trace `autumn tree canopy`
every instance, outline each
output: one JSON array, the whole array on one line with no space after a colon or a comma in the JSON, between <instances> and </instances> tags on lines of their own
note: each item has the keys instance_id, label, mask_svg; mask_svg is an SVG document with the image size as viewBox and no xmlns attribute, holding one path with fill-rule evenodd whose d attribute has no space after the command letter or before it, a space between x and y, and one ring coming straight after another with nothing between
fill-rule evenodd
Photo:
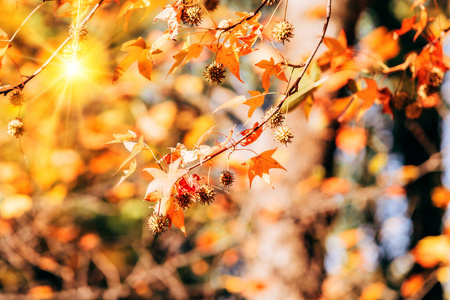
<instances>
[{"instance_id":1,"label":"autumn tree canopy","mask_svg":"<svg viewBox=\"0 0 450 300\"><path fill-rule=\"evenodd\" d=\"M416 299L449 292L435 289L448 282L450 244L447 220L442 218L450 200L450 187L441 183L440 172L446 171L441 150L440 121L448 116L447 103L440 93L450 64L443 48L449 27L444 5L436 1L388 1L397 5L395 26L375 22L356 40L348 38L356 33L331 29L337 0L330 0L307 9L306 15L321 26L307 55L287 55L290 43L304 38L295 31L302 22L290 16L288 9L300 5L297 1L269 0L242 2L211 0L150 0L104 1L79 0L34 2L18 0L5 5L0 24L0 92L2 96L4 161L0 163L0 235L9 249L1 251L6 275L0 281L5 294L26 293L42 298L63 297L65 292L80 296L76 290L85 285L92 287L85 297L148 297L155 294L186 300L196 292L180 289L190 278L140 279L146 264L179 271L186 266L199 278L210 273L216 255L231 269L241 260L237 246L218 243L223 230L232 236L240 204L230 199L263 183L270 192L291 177L285 156L302 133L291 126L300 121L314 128L325 144L323 164L313 165L306 177L288 188L300 196L315 195L323 207L313 214L331 213L317 247L328 251L319 261L324 273L315 296L330 300L341 294L332 291L345 277L345 268L363 268L367 244L379 245L377 273L380 278L345 284L358 292L352 299ZM225 294L253 298L270 286L270 280L247 279L227 274L216 295ZM384 222L410 217L403 253L391 255L384 244ZM298 207L298 212L288 212L269 206L257 217L274 223L287 214L306 228L308 207ZM107 236L126 236L138 227L140 232L127 236L142 243L129 242L127 250L107 251ZM404 213L382 218L379 199L394 201ZM222 217L228 221L222 230L198 230ZM195 249L193 257L183 261L182 251L175 256L175 247ZM329 243L337 243L349 262L329 258L338 253ZM357 222L342 212L348 204L359 212ZM433 229L416 229L429 216L434 216ZM21 227L34 231L28 246ZM138 257L135 265L124 263L127 255ZM37 269L45 271L45 282L40 285ZM383 4L367 3L375 13ZM156 281L166 287L152 291ZM367 23L362 13L357 24Z\"/></svg>"}]
</instances>

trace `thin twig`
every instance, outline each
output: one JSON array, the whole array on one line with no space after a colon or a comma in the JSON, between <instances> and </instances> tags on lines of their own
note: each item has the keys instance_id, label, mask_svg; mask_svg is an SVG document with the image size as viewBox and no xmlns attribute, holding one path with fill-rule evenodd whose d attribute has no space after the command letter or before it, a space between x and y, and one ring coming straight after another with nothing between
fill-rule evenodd
<instances>
[{"instance_id":1,"label":"thin twig","mask_svg":"<svg viewBox=\"0 0 450 300\"><path fill-rule=\"evenodd\" d=\"M24 25L33 14L41 7L46 3L46 0L45 0L31 12L22 23L20 26L9 40L9 43L11 43L15 37L22 28Z\"/></svg>"}]
</instances>

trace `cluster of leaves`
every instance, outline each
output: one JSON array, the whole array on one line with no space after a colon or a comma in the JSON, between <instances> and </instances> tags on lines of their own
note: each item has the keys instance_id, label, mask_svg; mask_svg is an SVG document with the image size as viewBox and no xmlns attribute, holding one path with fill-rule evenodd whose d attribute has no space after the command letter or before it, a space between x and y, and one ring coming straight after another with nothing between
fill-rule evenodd
<instances>
[{"instance_id":1,"label":"cluster of leaves","mask_svg":"<svg viewBox=\"0 0 450 300\"><path fill-rule=\"evenodd\" d=\"M281 82L294 82L286 91L281 101L268 112L262 121L239 133L243 137L236 140L230 135L226 141L211 147L198 143L192 151L183 150L185 157L177 152L185 145L176 146L168 156L178 158L164 162L169 165L176 163L177 176L167 175L166 184L156 189L162 194L157 198L156 213L169 218L169 223L176 223L172 210L178 211L172 203L176 202L180 178L187 180L189 171L227 150L234 151L239 146L244 148L258 139L266 128L273 127L275 140L285 145L292 143L293 130L283 124L284 114L301 104L307 116L315 104L327 111L331 119L335 119L344 124L337 141L338 146L355 153L359 152L367 142L367 136L362 128L346 125L354 121L358 122L374 104L381 105L384 113L393 116L393 108L404 112L408 118L419 118L422 109L439 105L438 91L448 68L442 49L442 38L446 30L435 33L426 31L428 23L433 21L428 15L423 1L415 1L410 9L420 9L418 18L414 16L404 20L400 29L389 32L382 27L376 29L362 41L362 51L357 51L348 46L344 31L336 38L323 37L327 50L314 60L310 68L306 70L314 56L306 63L292 64L283 58L278 62L272 57L268 60L262 60L255 65L264 70L261 81L264 92L248 91L252 97L238 96L221 105L216 110L242 105L249 105L248 120L252 118L254 112L263 105L272 84L277 80ZM169 41L185 38L184 46L173 56L175 60L167 75L182 67L192 60L201 56L205 46L213 53L214 61L206 67L205 78L208 82L220 84L224 78L225 67L241 82L239 58L258 50L254 48L256 41L268 39L274 47L273 42L286 43L292 36L293 27L283 20L272 26L272 42L263 31L271 23L272 17L266 25L259 23L266 0L252 13L236 13L238 19L221 21L218 26L198 28L199 22L188 25L195 27L191 29L183 27L186 7L197 6L202 15L210 15L201 1L178 1L166 6L164 1L158 5L142 3L134 7L128 0L124 14L129 14L136 8L147 7L147 12L162 6L162 11L153 19L167 21L168 29L149 46L141 37L122 45L122 50L130 53L118 64L112 81L118 80L134 61L138 62L139 72L149 80L158 54L163 52L164 45ZM413 41L423 34L429 43L420 50L407 55L403 64L391 67L386 66L386 61L397 56L400 51L398 39L411 30L416 31ZM275 149L266 151L247 162L250 183L257 174L270 184L268 169L283 167L271 157ZM315 91L323 86L329 93L341 89L347 90L349 95L342 98L330 97L330 101L319 101L314 98ZM375 78L381 78L380 83L390 77L396 78L398 73L403 74L394 91L387 87L380 87ZM287 78L284 72L286 68L297 69L303 68L302 74L296 78ZM364 77L357 71L362 69L373 78ZM129 176L135 169L134 163L124 176ZM356 130L363 132L361 139L355 134ZM201 32L196 42L191 42ZM195 199L196 189L191 196ZM280 35L280 29L287 31ZM195 165L185 166L196 161ZM137 143L136 147L145 148ZM184 166L178 171L178 165ZM130 156L135 156L133 149Z\"/></svg>"},{"instance_id":2,"label":"cluster of leaves","mask_svg":"<svg viewBox=\"0 0 450 300\"><path fill-rule=\"evenodd\" d=\"M374 30L362 40L358 50L348 45L344 31L336 38L321 36L327 49L315 59L314 52L306 63L292 64L279 53L279 58L270 57L257 62L255 70L262 70L261 87L263 91L248 90L250 97L238 96L219 106L216 110L248 105L247 122L251 120L255 112L267 102L270 87L289 83L279 102L272 107L261 120L236 134L232 129L224 141L209 145L205 140L216 133L209 129L189 151L184 144L179 144L167 154L156 160L158 164L142 170L152 177L144 197L153 205L153 211L146 223L153 233L161 233L173 224L186 234L184 213L193 203L210 204L214 199L218 189L209 176L205 178L192 170L209 162L221 153L245 149L260 138L266 129L274 128L274 139L286 146L293 140L293 131L284 124L288 112L301 105L307 117L314 106L321 107L327 114L330 121L336 120L343 124L336 137L336 146L347 154L356 155L366 148L372 136L360 125L367 111L377 103L385 114L403 113L409 118L418 118L424 108L438 107L440 103L438 92L449 65L442 48L442 39L449 29L434 29L435 20L429 17L424 0L415 0L410 9L417 15L403 21L400 29L389 31L382 27ZM144 1L140 0L128 0L122 6L120 13L128 21L135 9L146 8L145 16L159 9L154 20L167 22L167 31L150 43L141 37L124 43L121 50L127 53L115 69L112 82L119 83L125 72L136 62L140 74L149 80L167 52L168 45L180 40L184 41L182 47L173 53L174 62L166 75L170 75L200 57L211 55L212 60L205 68L204 77L209 83L220 84L225 81L225 68L241 83L245 79L241 74L241 57L255 53L258 42L263 46L275 46L273 42L284 44L294 39L293 28L286 20L271 23L278 8L278 1L263 1L253 13L237 12L235 18L215 23L209 13L216 6L210 6L212 1L175 1L167 5L167 0ZM448 268L449 239L447 234L422 239L412 252L415 261L424 268L439 268L439 278ZM124 174L117 185L118 189L126 187L125 181L138 170L137 156L143 152L153 152L142 136L130 131L126 134L116 134L110 143L122 143L130 153L119 168ZM269 169L285 169L273 156L277 149L268 149L242 163L247 169L250 187L255 177L260 177L272 187ZM25 128L20 116L25 86L39 71L15 86L1 86L0 94L10 94L9 102L19 110L19 116L8 125L8 134L17 138L23 135ZM387 62L399 54L398 39L407 39L410 31L414 33L413 42L422 37L426 40L426 46L405 56L403 63L389 67ZM347 193L351 188L345 179L331 178L322 181L311 177L308 182L310 190L322 184L322 189L331 195ZM7 218L18 217L31 208L31 198L17 195L9 199L1 211L12 214ZM77 47L86 34L84 27L75 24L68 39L58 48L69 54L82 55ZM78 18L89 13L89 8L95 3L91 1L69 1L72 7L61 15ZM406 166L399 171L400 185L405 185L421 176L422 167ZM402 294L407 298L424 284L424 278L416 274L402 286ZM450 193L447 188L439 187L433 191L432 200L436 207L447 208ZM0 65L14 39L0 29ZM386 161L386 152L374 156L369 167L375 174ZM348 249L353 249L357 243L357 231L351 230L342 235ZM226 169L217 180L225 189L233 183L234 175ZM80 243L82 249L94 249L99 245L95 235ZM362 293L368 297L383 290L384 286L374 285ZM80 159L75 159L72 165L74 177L80 175ZM12 222L7 221L0 224L9 235ZM40 265L55 271L59 266L48 262ZM335 93L338 89L348 94L344 97L336 98ZM60 174L63 182L69 184L75 180ZM396 82L395 88L382 84L389 80ZM389 187L391 191L405 193L401 188ZM272 38L264 31L272 25ZM264 14L270 11L270 21L265 21ZM323 89L328 93L327 97L320 96ZM47 179L50 186L57 180ZM72 152L63 156L72 157ZM288 76L286 70L295 75ZM99 158L109 162L108 158Z\"/></svg>"}]
</instances>

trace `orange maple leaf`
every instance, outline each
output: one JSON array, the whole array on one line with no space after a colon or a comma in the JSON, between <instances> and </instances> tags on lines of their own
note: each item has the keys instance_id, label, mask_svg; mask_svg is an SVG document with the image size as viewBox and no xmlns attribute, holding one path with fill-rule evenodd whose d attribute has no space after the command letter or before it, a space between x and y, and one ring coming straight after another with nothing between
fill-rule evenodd
<instances>
[{"instance_id":1,"label":"orange maple leaf","mask_svg":"<svg viewBox=\"0 0 450 300\"><path fill-rule=\"evenodd\" d=\"M182 6L178 5L178 1L177 3L172 3L174 4L164 6L163 11L156 16L153 22L154 22L159 19L168 22L168 29L170 34L170 38L174 40L175 38L178 34L178 28L180 24L182 11Z\"/></svg>"},{"instance_id":2,"label":"orange maple leaf","mask_svg":"<svg viewBox=\"0 0 450 300\"><path fill-rule=\"evenodd\" d=\"M263 94L258 91L249 91L252 97L251 98L247 98L243 95L237 96L219 106L217 109L215 109L213 113L221 109L231 107L237 107L242 104L246 104L246 105L250 106L250 108L248 112L248 117L247 121L251 118L254 112L257 108L262 106L264 103L264 99L266 94Z\"/></svg>"},{"instance_id":3,"label":"orange maple leaf","mask_svg":"<svg viewBox=\"0 0 450 300\"><path fill-rule=\"evenodd\" d=\"M248 175L250 184L250 189L253 180L255 176L259 176L265 181L273 188L270 179L269 170L274 168L278 168L287 171L284 167L279 164L276 160L272 158L273 153L276 151L276 147L275 149L265 151L259 155L251 158L242 164L249 167L248 171Z\"/></svg>"},{"instance_id":4,"label":"orange maple leaf","mask_svg":"<svg viewBox=\"0 0 450 300\"><path fill-rule=\"evenodd\" d=\"M262 127L259 128L245 139L241 144L244 147L252 143L258 139L262 132L263 132ZM256 122L253 127L254 128L244 130L238 134L244 136L260 125L258 124L260 123Z\"/></svg>"},{"instance_id":5,"label":"orange maple leaf","mask_svg":"<svg viewBox=\"0 0 450 300\"><path fill-rule=\"evenodd\" d=\"M336 70L343 66L347 61L351 59L351 54L348 50L347 41L346 36L344 30L342 30L337 39L333 38L325 37L323 43L328 47L328 51L324 52L318 59L318 65L322 67L329 64L332 70Z\"/></svg>"},{"instance_id":6,"label":"orange maple leaf","mask_svg":"<svg viewBox=\"0 0 450 300\"><path fill-rule=\"evenodd\" d=\"M129 53L119 64L114 71L113 78L113 82L117 81L132 64L136 61L138 62L138 67L139 73L149 80L151 80L151 74L153 67L154 62L148 57L152 54L156 54L161 53L161 51L147 46L145 41L140 37L136 40L132 40L127 42L123 44L121 50Z\"/></svg>"},{"instance_id":7,"label":"orange maple leaf","mask_svg":"<svg viewBox=\"0 0 450 300\"><path fill-rule=\"evenodd\" d=\"M271 85L270 78L271 76L275 76L279 79L286 82L288 81L281 67L280 63L275 64L273 57L272 58L271 56L270 61L264 60L262 60L256 64L256 66L265 70L262 77L262 85L266 93L269 89Z\"/></svg>"},{"instance_id":8,"label":"orange maple leaf","mask_svg":"<svg viewBox=\"0 0 450 300\"><path fill-rule=\"evenodd\" d=\"M218 47L214 44L215 45L206 45L209 50L217 54L215 60L217 64L221 64L229 69L232 74L236 76L242 83L244 83L240 77L239 56L240 53L235 51L230 45L222 45Z\"/></svg>"},{"instance_id":9,"label":"orange maple leaf","mask_svg":"<svg viewBox=\"0 0 450 300\"><path fill-rule=\"evenodd\" d=\"M392 112L389 107L390 96L390 92L384 88L380 91L377 87L377 84L375 80L367 78L363 78L368 86L366 88L357 92L352 96L340 99L336 99L338 106L343 107L344 109L339 116L338 121L340 122L352 119L355 117L358 121L372 105L376 102L383 105L383 111L392 114ZM340 100L343 103L339 103Z\"/></svg>"},{"instance_id":10,"label":"orange maple leaf","mask_svg":"<svg viewBox=\"0 0 450 300\"><path fill-rule=\"evenodd\" d=\"M262 92L256 91L249 91L252 97L246 100L243 104L250 106L248 113L248 119L250 119L257 108L262 106L264 103L265 94L260 93Z\"/></svg>"},{"instance_id":11,"label":"orange maple leaf","mask_svg":"<svg viewBox=\"0 0 450 300\"><path fill-rule=\"evenodd\" d=\"M239 25L232 25L231 20L223 21L219 24L219 27L227 27L234 26L233 29L226 31L217 30L216 37L218 39L208 45L206 45L208 49L216 54L216 63L220 63L225 67L242 82L239 72L239 57L246 55L254 51L252 47L258 38L262 38L262 34L261 31L263 27L258 21L261 15L261 12L253 16L248 13L240 12L242 13L236 13L240 18L235 24ZM250 18L246 20L249 16Z\"/></svg>"},{"instance_id":12,"label":"orange maple leaf","mask_svg":"<svg viewBox=\"0 0 450 300\"><path fill-rule=\"evenodd\" d=\"M195 43L186 48L181 50L175 55L173 57L176 61L172 66L167 75L167 76L171 73L177 68L180 68L186 64L189 60L194 58L198 58L201 53L203 49L203 44Z\"/></svg>"}]
</instances>

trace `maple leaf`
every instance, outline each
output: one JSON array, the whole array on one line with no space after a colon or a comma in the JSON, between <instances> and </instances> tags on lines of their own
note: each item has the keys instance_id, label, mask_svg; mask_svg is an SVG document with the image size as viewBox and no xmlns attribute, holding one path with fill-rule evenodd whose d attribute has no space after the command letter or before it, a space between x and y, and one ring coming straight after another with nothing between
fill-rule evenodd
<instances>
[{"instance_id":1,"label":"maple leaf","mask_svg":"<svg viewBox=\"0 0 450 300\"><path fill-rule=\"evenodd\" d=\"M147 172L154 177L154 178L148 186L146 193L146 196L151 193L158 191L160 194L160 200L158 204L158 208L157 212L161 215L166 215L168 210L170 209L170 202L172 190L174 185L181 177L187 173L187 171L183 169L178 169L181 159L179 159L173 163L169 165L168 173L156 168L147 168L143 170Z\"/></svg>"},{"instance_id":2,"label":"maple leaf","mask_svg":"<svg viewBox=\"0 0 450 300\"><path fill-rule=\"evenodd\" d=\"M242 104L244 104L250 106L248 113L248 119L247 121L251 118L254 112L257 108L262 106L264 103L264 99L266 94L262 94L261 92L257 91L249 91L252 97L248 98L247 98L243 95L237 96L219 106L217 109L215 109L213 113L221 109L231 107L237 107Z\"/></svg>"},{"instance_id":3,"label":"maple leaf","mask_svg":"<svg viewBox=\"0 0 450 300\"><path fill-rule=\"evenodd\" d=\"M262 92L256 91L249 91L252 97L246 100L243 104L250 106L248 113L248 119L250 119L257 108L262 106L264 103L265 94L260 93Z\"/></svg>"},{"instance_id":4,"label":"maple leaf","mask_svg":"<svg viewBox=\"0 0 450 300\"><path fill-rule=\"evenodd\" d=\"M178 1L177 3L172 3L174 4L164 6L163 11L155 17L154 22L159 19L168 22L168 29L170 34L170 38L175 41L175 38L178 34L178 29L181 19L182 10L182 6L178 5Z\"/></svg>"},{"instance_id":5,"label":"maple leaf","mask_svg":"<svg viewBox=\"0 0 450 300\"><path fill-rule=\"evenodd\" d=\"M2 60L5 55L7 50L9 46L9 41L8 36L1 28L0 30L0 70L2 67Z\"/></svg>"},{"instance_id":6,"label":"maple leaf","mask_svg":"<svg viewBox=\"0 0 450 300\"><path fill-rule=\"evenodd\" d=\"M256 64L256 66L265 70L263 74L262 81L262 85L263 87L266 92L268 91L271 85L270 78L271 76L275 76L279 79L286 82L288 81L281 67L280 63L275 64L273 57L272 58L271 56L270 61L264 60L262 60Z\"/></svg>"},{"instance_id":7,"label":"maple leaf","mask_svg":"<svg viewBox=\"0 0 450 300\"><path fill-rule=\"evenodd\" d=\"M244 147L252 143L257 140L262 133L263 131L262 127L259 128L245 139L241 144ZM260 123L256 122L253 127L254 128L244 130L238 134L244 136L255 129L255 128L259 126L259 124Z\"/></svg>"},{"instance_id":8,"label":"maple leaf","mask_svg":"<svg viewBox=\"0 0 450 300\"><path fill-rule=\"evenodd\" d=\"M178 186L179 188L179 192L184 193L188 193L193 194L195 193L199 190L200 186L199 181L201 178L198 174L193 174L188 177L189 178L182 177L179 182Z\"/></svg>"},{"instance_id":9,"label":"maple leaf","mask_svg":"<svg viewBox=\"0 0 450 300\"><path fill-rule=\"evenodd\" d=\"M230 45L222 45L218 48L216 44L212 45L205 45L209 50L215 53L217 53L215 62L219 65L219 63L228 68L233 75L240 81L244 83L240 77L239 57L239 53L234 50Z\"/></svg>"},{"instance_id":10,"label":"maple leaf","mask_svg":"<svg viewBox=\"0 0 450 300\"><path fill-rule=\"evenodd\" d=\"M367 86L366 88L354 94L361 100L360 108L359 111L357 115L357 121L359 121L362 116L373 104L378 95L378 93L377 84L375 80L367 78L364 78L365 82L366 82Z\"/></svg>"},{"instance_id":11,"label":"maple leaf","mask_svg":"<svg viewBox=\"0 0 450 300\"><path fill-rule=\"evenodd\" d=\"M113 75L113 82L117 81L130 66L136 61L138 62L139 73L151 81L151 74L153 67L154 62L149 58L149 55L161 53L159 52L161 51L152 49L146 45L145 41L140 37L136 40L132 40L123 44L121 50L129 53L119 64L116 68Z\"/></svg>"},{"instance_id":12,"label":"maple leaf","mask_svg":"<svg viewBox=\"0 0 450 300\"><path fill-rule=\"evenodd\" d=\"M203 44L195 43L186 48L181 50L175 55L173 57L176 61L172 66L168 73L166 77L171 73L177 68L180 68L186 64L189 60L194 58L198 58L201 53L203 49Z\"/></svg>"},{"instance_id":13,"label":"maple leaf","mask_svg":"<svg viewBox=\"0 0 450 300\"><path fill-rule=\"evenodd\" d=\"M351 59L352 56L348 49L346 36L344 30L341 30L340 34L339 34L338 38L333 38L325 37L323 41L326 46L328 47L328 51L324 52L317 60L318 65L322 67L329 64L332 70L336 70L343 66L347 61Z\"/></svg>"},{"instance_id":14,"label":"maple leaf","mask_svg":"<svg viewBox=\"0 0 450 300\"><path fill-rule=\"evenodd\" d=\"M273 153L275 152L277 148L266 151L257 156L253 157L242 164L249 167L248 171L248 175L250 184L250 189L253 180L255 176L259 176L265 181L273 188L270 179L269 170L274 168L278 168L287 171L286 169L279 164L276 160L272 158Z\"/></svg>"},{"instance_id":15,"label":"maple leaf","mask_svg":"<svg viewBox=\"0 0 450 300\"><path fill-rule=\"evenodd\" d=\"M377 84L375 80L364 77L367 87L357 92L350 97L350 101L343 114L339 119L340 122L347 120L356 116L358 122L365 113L375 102L383 104L383 110L391 114L392 116L392 110L388 109L390 98L390 92L384 88L380 91L377 87Z\"/></svg>"},{"instance_id":16,"label":"maple leaf","mask_svg":"<svg viewBox=\"0 0 450 300\"><path fill-rule=\"evenodd\" d=\"M364 78L367 87L357 92L350 96L343 98L335 99L332 109L339 113L338 121L341 122L352 120L355 116L358 121L374 103L381 104L383 105L383 111L392 115L392 112L389 106L391 95L390 91L386 88L378 89L376 81L368 78Z\"/></svg>"}]
</instances>

